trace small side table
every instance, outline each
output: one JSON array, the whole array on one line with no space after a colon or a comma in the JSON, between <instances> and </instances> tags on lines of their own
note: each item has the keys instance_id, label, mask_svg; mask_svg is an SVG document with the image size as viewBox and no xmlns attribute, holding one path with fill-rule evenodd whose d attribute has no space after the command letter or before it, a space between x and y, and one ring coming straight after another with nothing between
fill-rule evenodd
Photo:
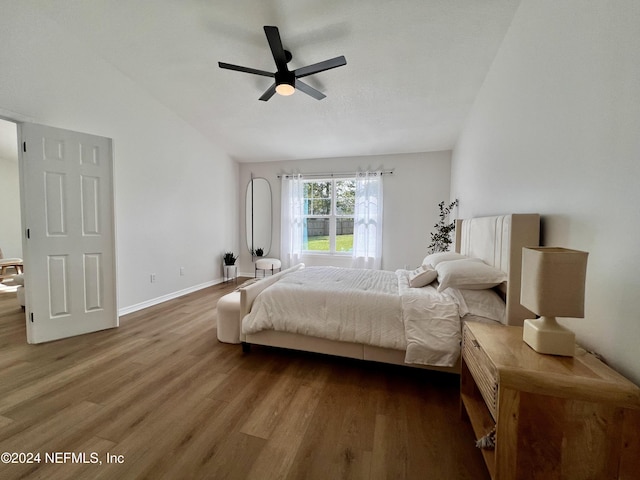
<instances>
[{"instance_id":1,"label":"small side table","mask_svg":"<svg viewBox=\"0 0 640 480\"><path fill-rule=\"evenodd\" d=\"M237 283L237 265L225 265L223 266L224 270L224 275L223 279L225 283L226 282L233 280Z\"/></svg>"}]
</instances>

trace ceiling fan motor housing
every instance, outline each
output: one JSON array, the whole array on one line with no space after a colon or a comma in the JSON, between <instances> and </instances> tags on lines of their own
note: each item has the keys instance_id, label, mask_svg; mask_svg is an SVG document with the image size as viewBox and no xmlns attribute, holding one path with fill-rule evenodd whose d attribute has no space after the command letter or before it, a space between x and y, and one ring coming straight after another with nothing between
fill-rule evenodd
<instances>
[{"instance_id":1,"label":"ceiling fan motor housing","mask_svg":"<svg viewBox=\"0 0 640 480\"><path fill-rule=\"evenodd\" d=\"M279 71L275 73L275 81L277 85L285 83L295 87L295 76L293 72L287 71Z\"/></svg>"}]
</instances>

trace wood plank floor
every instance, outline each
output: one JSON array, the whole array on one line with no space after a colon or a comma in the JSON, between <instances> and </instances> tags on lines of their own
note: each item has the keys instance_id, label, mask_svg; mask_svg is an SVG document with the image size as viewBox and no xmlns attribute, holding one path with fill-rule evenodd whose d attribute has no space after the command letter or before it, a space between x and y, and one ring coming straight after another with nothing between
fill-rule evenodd
<instances>
[{"instance_id":1,"label":"wood plank floor","mask_svg":"<svg viewBox=\"0 0 640 480\"><path fill-rule=\"evenodd\" d=\"M222 284L122 317L119 328L41 345L26 345L25 319L13 292L0 292L0 452L40 452L40 464L0 464L1 479L37 478L50 479L184 479L191 478L226 479L487 479L488 475L468 424L460 419L458 377L453 375L254 346L250 354L242 354L240 346L218 343L215 330L217 299L236 286ZM87 463L78 463L83 452Z\"/></svg>"}]
</instances>

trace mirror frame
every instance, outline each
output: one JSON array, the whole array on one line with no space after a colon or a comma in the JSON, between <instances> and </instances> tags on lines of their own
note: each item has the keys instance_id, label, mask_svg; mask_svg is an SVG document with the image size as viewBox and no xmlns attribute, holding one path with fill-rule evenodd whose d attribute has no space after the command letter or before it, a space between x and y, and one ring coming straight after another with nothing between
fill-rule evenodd
<instances>
[{"instance_id":1,"label":"mirror frame","mask_svg":"<svg viewBox=\"0 0 640 480\"><path fill-rule=\"evenodd\" d=\"M245 223L247 248L253 254L253 248L262 248L264 258L270 252L272 240L272 193L270 184L266 178L260 177L254 177L251 174L251 178L247 186L245 201Z\"/></svg>"}]
</instances>

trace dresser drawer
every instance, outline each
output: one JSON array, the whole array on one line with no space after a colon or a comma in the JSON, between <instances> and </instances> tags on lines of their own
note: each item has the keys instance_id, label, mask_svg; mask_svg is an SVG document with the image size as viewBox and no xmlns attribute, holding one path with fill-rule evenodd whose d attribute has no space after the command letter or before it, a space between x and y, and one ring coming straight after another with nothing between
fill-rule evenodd
<instances>
[{"instance_id":1,"label":"dresser drawer","mask_svg":"<svg viewBox=\"0 0 640 480\"><path fill-rule=\"evenodd\" d=\"M466 365L474 379L479 390L495 422L497 415L498 388L497 373L496 368L491 362L489 358L475 338L472 332L465 326L463 333L463 338L462 355Z\"/></svg>"}]
</instances>

